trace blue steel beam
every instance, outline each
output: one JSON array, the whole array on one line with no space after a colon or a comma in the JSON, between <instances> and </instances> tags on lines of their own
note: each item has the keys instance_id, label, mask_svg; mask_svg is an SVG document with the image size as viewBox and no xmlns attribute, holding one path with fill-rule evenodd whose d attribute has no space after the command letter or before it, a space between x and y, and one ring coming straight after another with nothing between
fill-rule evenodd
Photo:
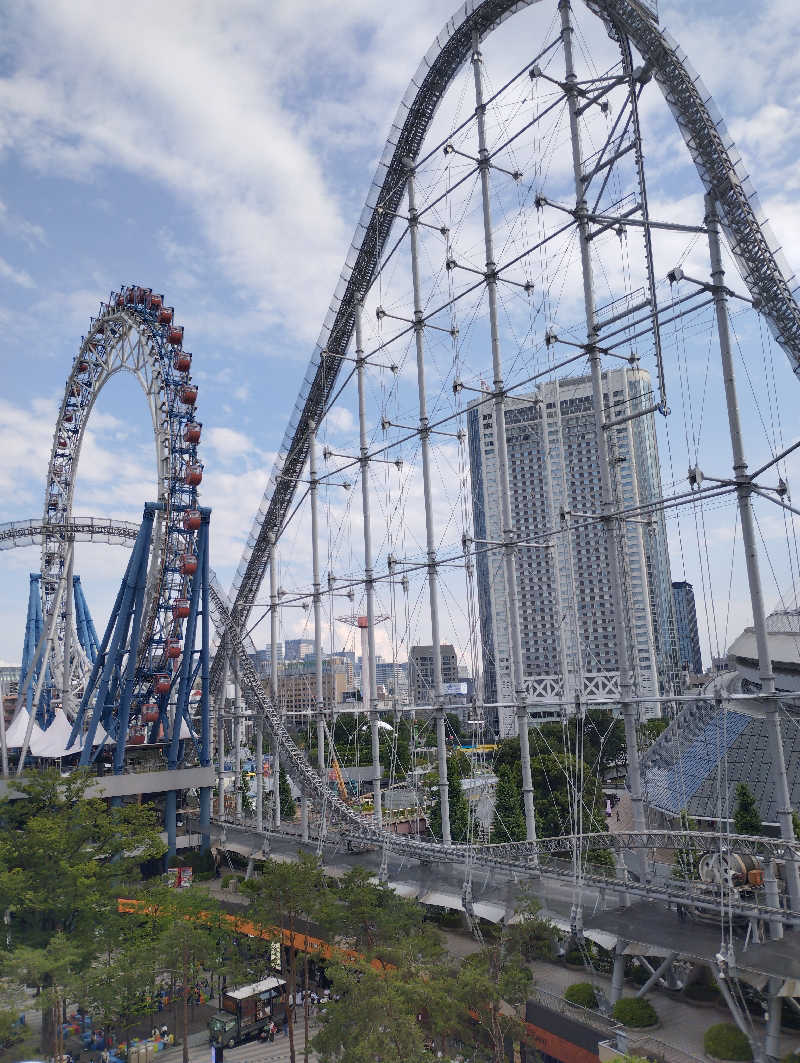
<instances>
[{"instance_id":1,"label":"blue steel beam","mask_svg":"<svg viewBox=\"0 0 800 1063\"><path fill-rule=\"evenodd\" d=\"M121 774L124 764L124 755L129 723L131 702L135 684L138 650L147 578L147 563L152 535L154 511L146 507L137 546L141 540L140 560L135 576L135 587L133 597L133 614L124 681L117 716L116 743L114 753L114 774Z\"/></svg>"},{"instance_id":2,"label":"blue steel beam","mask_svg":"<svg viewBox=\"0 0 800 1063\"><path fill-rule=\"evenodd\" d=\"M151 526L155 510L161 504L147 504L142 524L104 634L102 642L74 724L70 744L79 735L85 713L92 695L96 691L96 696L85 744L81 754L80 764L85 766L89 763L92 747L98 724L105 713L105 702L113 674L118 665L119 655L123 640L123 626L126 634L131 616L131 605L136 583L138 565L147 563L147 553L142 553L142 545L145 534L143 530L148 520Z\"/></svg>"},{"instance_id":3,"label":"blue steel beam","mask_svg":"<svg viewBox=\"0 0 800 1063\"><path fill-rule=\"evenodd\" d=\"M208 510L206 510L206 519L201 525L198 535L198 567L200 571L200 578L194 577L192 581L189 616L186 623L180 674L168 759L168 766L172 769L176 767L180 759L180 735L181 725L184 718L190 727L189 696L191 692L192 662L195 644L197 621L201 598L201 589L208 548Z\"/></svg>"}]
</instances>

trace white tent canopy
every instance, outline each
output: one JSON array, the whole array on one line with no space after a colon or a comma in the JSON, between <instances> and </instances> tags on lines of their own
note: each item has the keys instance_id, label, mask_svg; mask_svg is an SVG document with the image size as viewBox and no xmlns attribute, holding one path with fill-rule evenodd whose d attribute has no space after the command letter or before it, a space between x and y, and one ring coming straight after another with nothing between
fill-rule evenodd
<instances>
[{"instance_id":1,"label":"white tent canopy","mask_svg":"<svg viewBox=\"0 0 800 1063\"><path fill-rule=\"evenodd\" d=\"M45 759L57 759L80 752L84 744L82 737L78 736L72 746L68 746L72 725L63 712L59 709L49 727L45 731L35 722L32 729L29 748L32 756ZM6 745L9 750L20 750L24 743L30 717L26 708L21 706L9 727L6 734ZM98 725L92 745L97 746L107 740L108 736L102 726Z\"/></svg>"}]
</instances>

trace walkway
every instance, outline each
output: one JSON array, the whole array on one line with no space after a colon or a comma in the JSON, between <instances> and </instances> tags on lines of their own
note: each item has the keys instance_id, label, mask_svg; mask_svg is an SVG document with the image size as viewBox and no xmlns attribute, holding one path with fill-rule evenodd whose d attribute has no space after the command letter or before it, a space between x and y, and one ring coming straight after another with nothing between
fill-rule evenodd
<instances>
[{"instance_id":1,"label":"walkway","mask_svg":"<svg viewBox=\"0 0 800 1063\"><path fill-rule=\"evenodd\" d=\"M289 1038L279 1033L273 1042L252 1041L238 1046L232 1049L226 1049L224 1053L225 1063L290 1063ZM189 1063L208 1063L210 1052L207 1032L192 1034L189 1039ZM154 1063L183 1063L182 1045L154 1055ZM302 1023L295 1029L295 1056L298 1063L303 1061L304 1033ZM317 1028L313 1023L310 1027L310 1039L316 1032ZM315 1063L317 1056L310 1049L309 1060Z\"/></svg>"}]
</instances>

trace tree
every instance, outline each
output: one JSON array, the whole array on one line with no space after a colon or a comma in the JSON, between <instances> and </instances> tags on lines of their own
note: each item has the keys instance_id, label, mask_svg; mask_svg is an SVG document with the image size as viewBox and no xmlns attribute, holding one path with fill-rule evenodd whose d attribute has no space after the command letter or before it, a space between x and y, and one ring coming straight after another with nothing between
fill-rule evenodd
<instances>
[{"instance_id":1,"label":"tree","mask_svg":"<svg viewBox=\"0 0 800 1063\"><path fill-rule=\"evenodd\" d=\"M314 1039L314 1047L323 1063L424 1063L432 1058L425 1044L432 1040L443 1045L453 1024L454 972L443 950L440 936L426 920L420 903L402 899L386 887L371 882L367 870L358 867L344 876L338 887L330 891L319 918L331 936L357 952L352 961L329 964L326 971L333 984L333 997L322 1018L322 1028Z\"/></svg>"},{"instance_id":2,"label":"tree","mask_svg":"<svg viewBox=\"0 0 800 1063\"><path fill-rule=\"evenodd\" d=\"M447 756L448 801L450 820L451 839L454 843L469 841L469 808L461 783L462 778L467 777L470 770L469 760L463 752L457 751ZM437 788L436 794L429 818L429 826L436 839L442 839L441 799Z\"/></svg>"},{"instance_id":3,"label":"tree","mask_svg":"<svg viewBox=\"0 0 800 1063\"><path fill-rule=\"evenodd\" d=\"M143 940L140 935L138 940L130 939L121 946L102 957L87 971L80 998L99 1023L120 1033L127 1047L128 1035L131 1026L141 1017L153 1011L156 982L157 963L154 943Z\"/></svg>"},{"instance_id":4,"label":"tree","mask_svg":"<svg viewBox=\"0 0 800 1063\"><path fill-rule=\"evenodd\" d=\"M430 1063L432 1056L425 1044L431 1036L431 1024L438 1026L443 1009L432 1002L439 1001L445 979L431 976L430 969L423 978L416 964L377 969L367 961L352 965L335 964L329 967L328 974L332 981L335 997L328 1005L322 1018L321 1029L313 1039L313 1046L322 1063Z\"/></svg>"},{"instance_id":5,"label":"tree","mask_svg":"<svg viewBox=\"0 0 800 1063\"><path fill-rule=\"evenodd\" d=\"M281 817L290 820L295 817L297 809L296 804L291 791L286 773L281 766L279 774L279 794Z\"/></svg>"},{"instance_id":6,"label":"tree","mask_svg":"<svg viewBox=\"0 0 800 1063\"><path fill-rule=\"evenodd\" d=\"M605 801L599 780L590 770L588 766L571 755L560 752L536 752L531 755L531 768L538 837L549 837L573 833L577 830L575 793L580 793L580 808L583 833L607 831L605 816ZM511 772L518 797L520 813L523 807L519 744L514 738L500 742L495 762L499 777L504 768ZM504 800L510 799L510 787L504 790ZM609 862L607 857L600 857L600 861Z\"/></svg>"},{"instance_id":7,"label":"tree","mask_svg":"<svg viewBox=\"0 0 800 1063\"><path fill-rule=\"evenodd\" d=\"M519 1040L524 1028L516 1010L524 1004L532 977L521 951L520 940L512 927L501 924L484 931L482 949L464 959L457 977L456 992L461 1008L462 1040L466 1040L468 1016L476 1016L487 1039L493 1063L505 1063L504 1041L508 1035Z\"/></svg>"},{"instance_id":8,"label":"tree","mask_svg":"<svg viewBox=\"0 0 800 1063\"><path fill-rule=\"evenodd\" d=\"M372 881L371 872L363 867L354 867L342 877L336 889L328 892L318 911L318 919L327 932L349 947L385 966L394 962L397 944L413 939L419 944L423 936L432 932L424 917L424 909L417 902L403 899L387 886Z\"/></svg>"},{"instance_id":9,"label":"tree","mask_svg":"<svg viewBox=\"0 0 800 1063\"><path fill-rule=\"evenodd\" d=\"M793 831L795 839L800 841L800 814L799 816L796 810L792 810L792 817Z\"/></svg>"},{"instance_id":10,"label":"tree","mask_svg":"<svg viewBox=\"0 0 800 1063\"><path fill-rule=\"evenodd\" d=\"M54 1058L59 1059L63 1053L62 1012L74 986L80 981L80 974L86 962L86 949L80 947L61 930L50 937L46 945L37 947L26 945L19 945L5 957L4 968L19 984L35 986L39 995L39 1007L42 1013L42 1044L48 1046Z\"/></svg>"},{"instance_id":11,"label":"tree","mask_svg":"<svg viewBox=\"0 0 800 1063\"><path fill-rule=\"evenodd\" d=\"M15 785L22 798L0 798L0 909L10 913L8 969L24 972L23 983L39 986L44 1043L52 1042L53 1054L58 1055L59 1012L72 987L80 984L80 972L86 972L103 946L105 929L118 918L117 897L121 884L137 880L141 863L161 856L165 850L155 809L131 803L108 807L105 800L86 796L91 779L84 769L63 778L55 768Z\"/></svg>"},{"instance_id":12,"label":"tree","mask_svg":"<svg viewBox=\"0 0 800 1063\"><path fill-rule=\"evenodd\" d=\"M183 1047L183 1063L188 1063L189 1007L191 986L199 980L204 970L220 966L223 961L225 941L233 935L223 917L221 906L206 891L196 888L178 889L160 885L144 893L145 926L150 925L149 935L152 942L154 967L162 973L167 972L180 978L182 987L182 1008L181 1027Z\"/></svg>"},{"instance_id":13,"label":"tree","mask_svg":"<svg viewBox=\"0 0 800 1063\"><path fill-rule=\"evenodd\" d=\"M758 836L762 834L762 820L753 793L745 783L740 783L736 785L735 795L736 803L734 813L734 829L737 834Z\"/></svg>"},{"instance_id":14,"label":"tree","mask_svg":"<svg viewBox=\"0 0 800 1063\"><path fill-rule=\"evenodd\" d=\"M256 811L254 798L251 792L250 787L249 778L243 774L239 786L239 791L241 798L242 811L245 817L253 817Z\"/></svg>"},{"instance_id":15,"label":"tree","mask_svg":"<svg viewBox=\"0 0 800 1063\"><path fill-rule=\"evenodd\" d=\"M512 769L505 764L498 770L494 815L491 833L491 843L522 840L526 839L526 827L522 804L522 794L518 779Z\"/></svg>"},{"instance_id":16,"label":"tree","mask_svg":"<svg viewBox=\"0 0 800 1063\"><path fill-rule=\"evenodd\" d=\"M72 936L90 953L98 926L116 912L116 885L138 879L140 863L161 856L165 850L155 809L133 803L109 807L104 800L87 796L90 777L83 769L63 779L56 768L14 786L24 794L24 799L0 798L0 910L11 910L11 943L45 947L58 931Z\"/></svg>"},{"instance_id":17,"label":"tree","mask_svg":"<svg viewBox=\"0 0 800 1063\"><path fill-rule=\"evenodd\" d=\"M300 933L305 937L304 960L305 985L308 985L308 924L317 912L324 887L324 879L318 859L300 852L298 862L286 863L269 860L263 866L261 876L243 883L242 888L251 898L250 911L256 921L265 925L278 924L282 943L288 933L289 938L287 979L288 985L286 1009L291 1063L295 1063L294 1027L297 986L297 947L294 943L296 934ZM305 1055L308 1056L308 1009L304 1009ZM286 951L282 947L282 965Z\"/></svg>"}]
</instances>

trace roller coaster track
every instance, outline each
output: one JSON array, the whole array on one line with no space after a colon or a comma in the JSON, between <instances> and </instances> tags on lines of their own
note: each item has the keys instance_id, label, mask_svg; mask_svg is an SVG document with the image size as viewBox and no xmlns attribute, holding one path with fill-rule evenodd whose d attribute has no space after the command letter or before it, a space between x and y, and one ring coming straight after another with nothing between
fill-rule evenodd
<instances>
[{"instance_id":1,"label":"roller coaster track","mask_svg":"<svg viewBox=\"0 0 800 1063\"><path fill-rule=\"evenodd\" d=\"M43 536L59 534L75 542L88 542L121 545L130 545L135 541L139 531L139 525L103 517L80 517L74 517L67 523L51 524L36 520L16 521L0 524L0 550L6 550L20 547L41 545Z\"/></svg>"},{"instance_id":2,"label":"roller coaster track","mask_svg":"<svg viewBox=\"0 0 800 1063\"><path fill-rule=\"evenodd\" d=\"M308 422L318 422L331 396L354 329L354 305L370 289L406 188L408 172L403 159L416 158L438 106L449 84L470 54L474 35L482 40L503 21L539 0L468 0L444 26L418 68L399 107L269 481L257 513L231 590L232 612L240 624L246 623L269 563L269 535L279 533L286 518L308 453ZM798 285L788 270L733 143L707 91L679 45L636 0L584 0L617 38L627 38L639 52L661 89L689 149L705 190L716 198L724 231L748 290L789 359L794 372L800 375L800 308L796 300ZM218 689L224 662L218 649L212 666L212 689Z\"/></svg>"},{"instance_id":3,"label":"roller coaster track","mask_svg":"<svg viewBox=\"0 0 800 1063\"><path fill-rule=\"evenodd\" d=\"M271 736L281 747L282 765L304 795L313 798L324 811L324 830L333 825L343 839L376 847L427 864L464 864L491 869L500 869L529 876L538 872L571 881L572 870L543 869L542 859L556 854L574 852L577 841L584 853L600 849L622 852L632 849L675 848L692 844L700 850L719 848L720 835L711 833L650 830L641 832L584 834L580 838L570 835L541 839L535 843L515 842L475 847L468 845L445 845L401 835L380 828L358 816L340 796L328 786L292 740L284 725L279 709L267 694L246 651L237 625L232 622L228 606L216 587L211 587L211 598L214 622L218 630L226 630L231 652L238 659L239 677L248 711L263 719ZM786 843L779 839L730 835L724 839L735 850L778 858L789 856ZM673 901L685 898L686 885L659 887L643 883L634 886L636 896ZM605 889L627 891L626 884L589 873L585 883ZM743 905L742 914L764 914L764 909ZM796 846L791 852L796 859L800 854Z\"/></svg>"}]
</instances>

